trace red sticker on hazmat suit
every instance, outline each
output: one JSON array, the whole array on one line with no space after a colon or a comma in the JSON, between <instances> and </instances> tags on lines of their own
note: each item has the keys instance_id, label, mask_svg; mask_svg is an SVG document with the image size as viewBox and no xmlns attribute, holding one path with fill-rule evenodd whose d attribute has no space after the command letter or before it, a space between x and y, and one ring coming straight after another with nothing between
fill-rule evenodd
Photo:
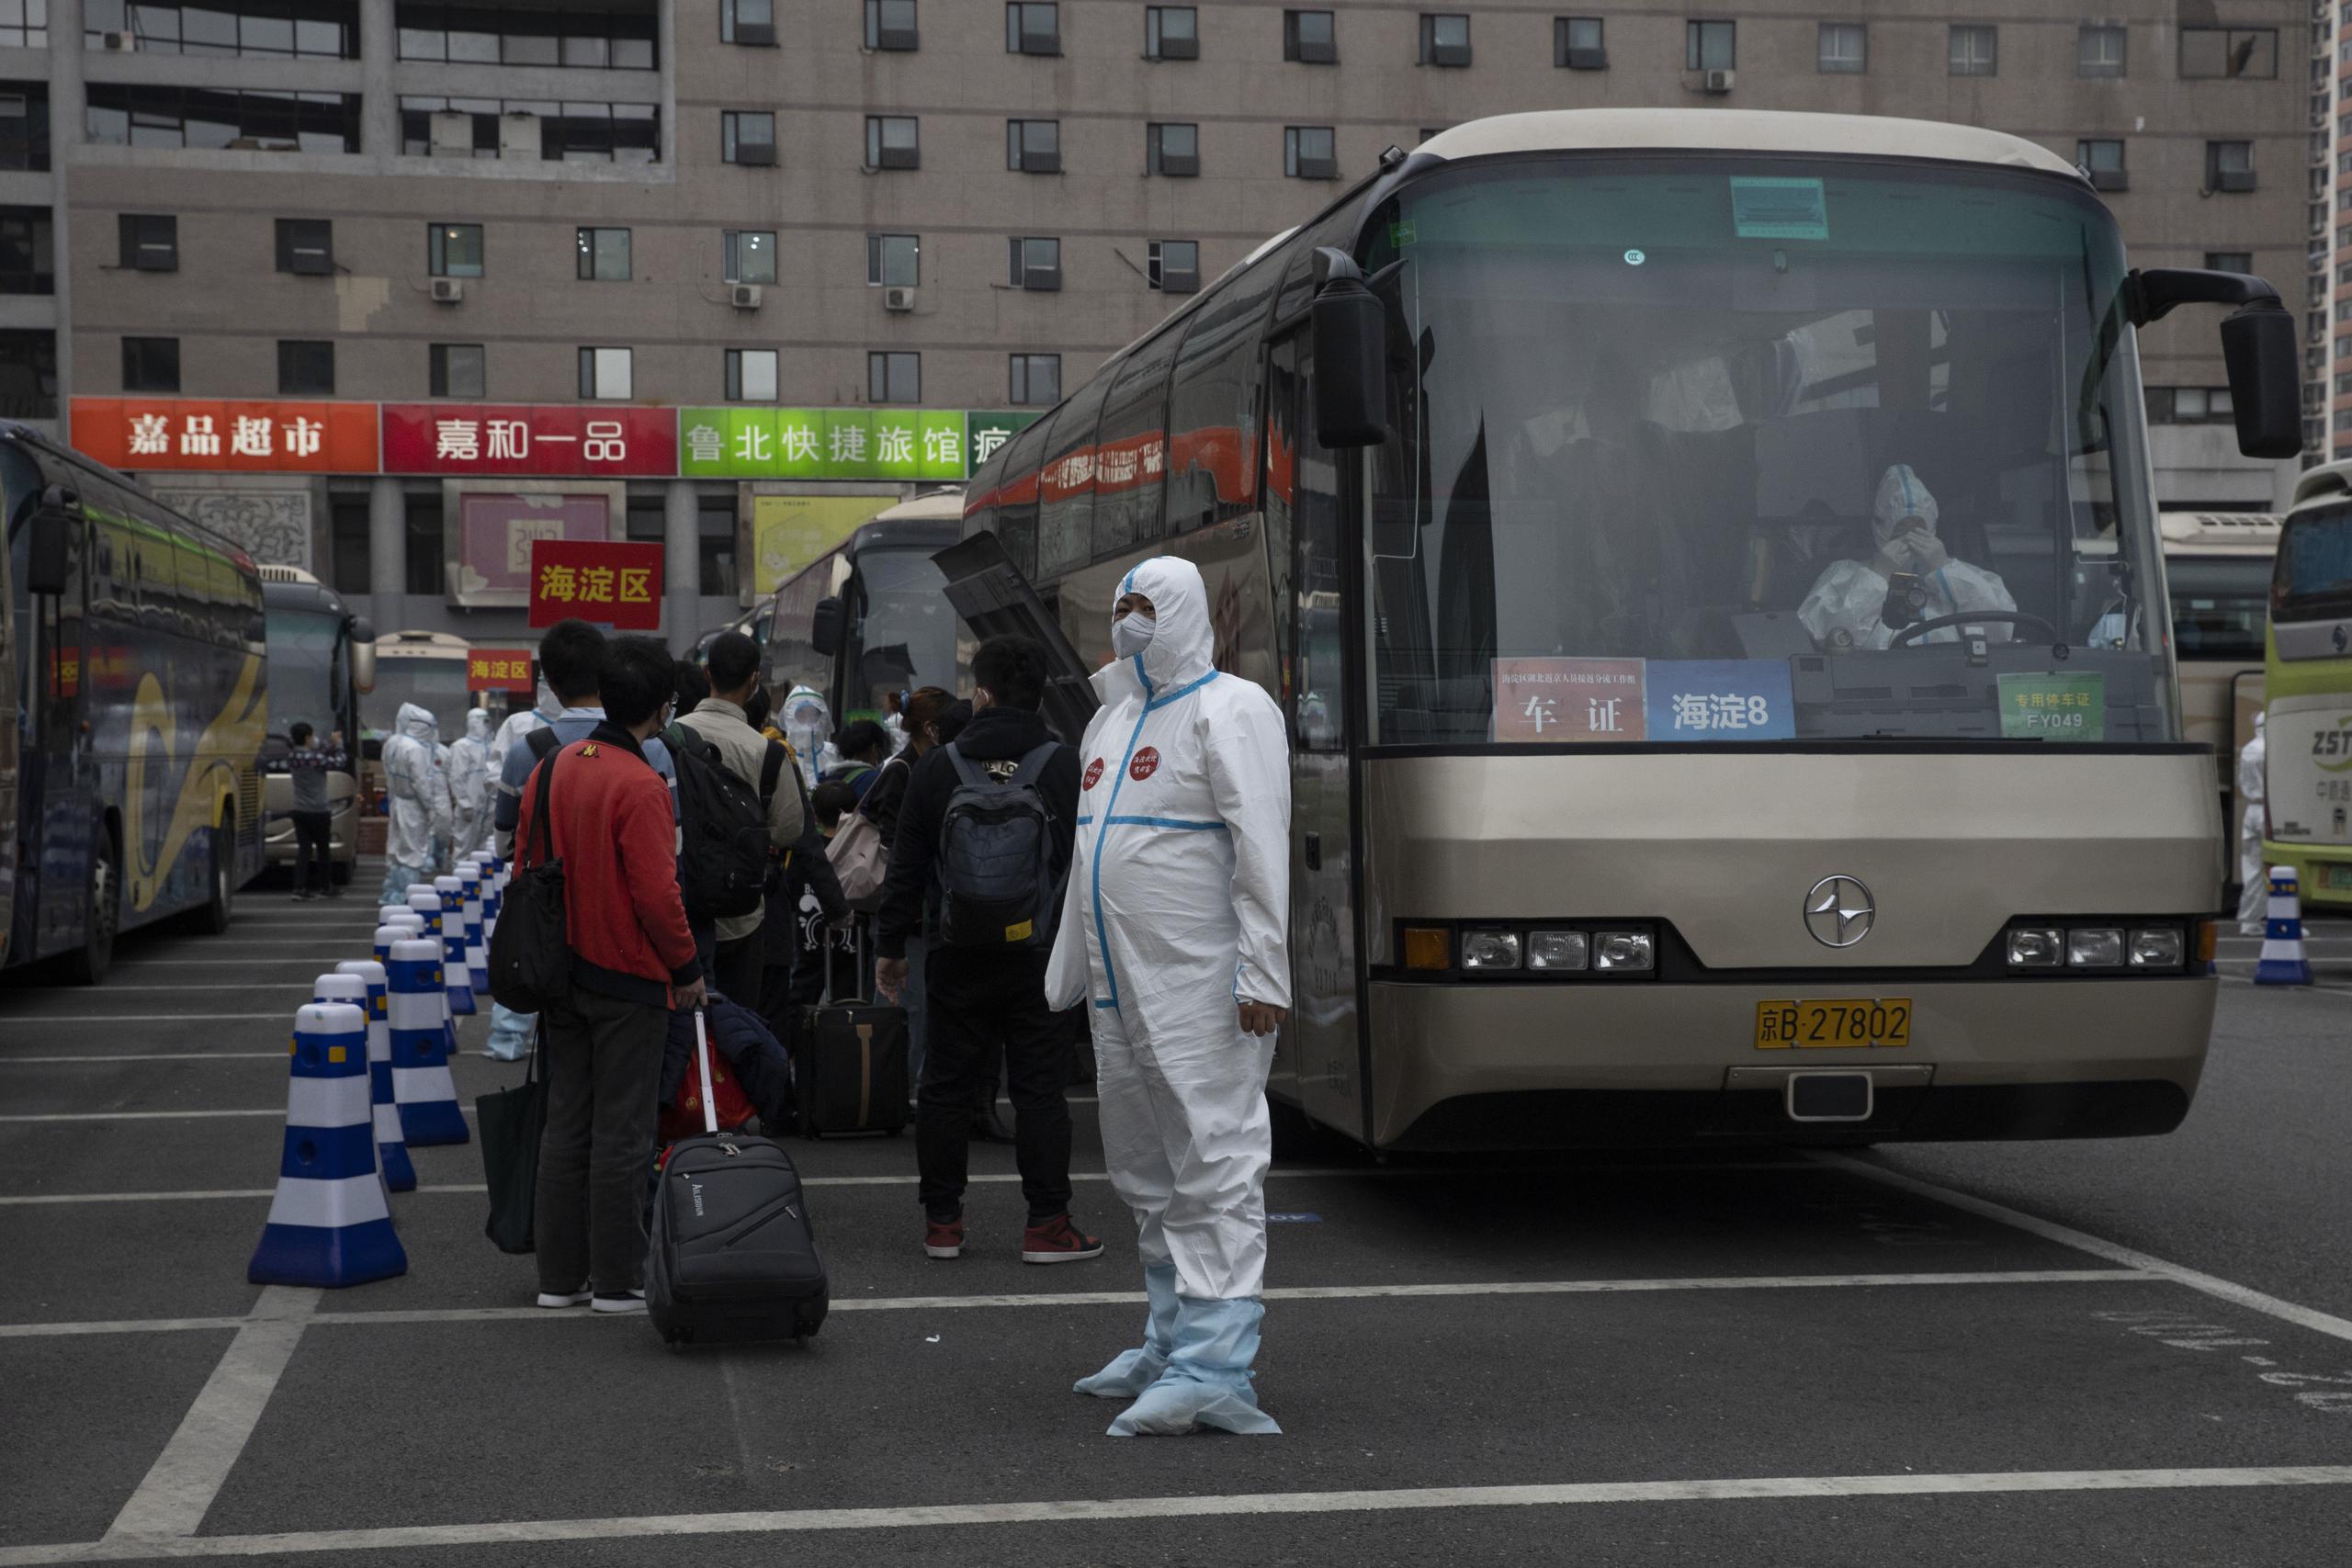
<instances>
[{"instance_id":1,"label":"red sticker on hazmat suit","mask_svg":"<svg viewBox=\"0 0 2352 1568\"><path fill-rule=\"evenodd\" d=\"M1129 776L1133 781L1141 782L1147 779L1156 771L1160 760L1159 752L1153 747L1146 746L1136 752L1129 765Z\"/></svg>"},{"instance_id":2,"label":"red sticker on hazmat suit","mask_svg":"<svg viewBox=\"0 0 2352 1568\"><path fill-rule=\"evenodd\" d=\"M1082 782L1082 789L1091 790L1099 781L1104 770L1104 761L1098 757L1090 763L1085 773Z\"/></svg>"}]
</instances>

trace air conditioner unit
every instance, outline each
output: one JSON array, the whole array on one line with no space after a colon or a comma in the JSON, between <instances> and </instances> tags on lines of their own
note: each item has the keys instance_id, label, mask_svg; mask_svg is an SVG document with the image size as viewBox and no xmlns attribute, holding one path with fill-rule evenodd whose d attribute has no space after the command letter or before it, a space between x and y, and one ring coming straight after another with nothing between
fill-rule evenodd
<instances>
[{"instance_id":1,"label":"air conditioner unit","mask_svg":"<svg viewBox=\"0 0 2352 1568\"><path fill-rule=\"evenodd\" d=\"M462 301L464 295L462 280L453 277L437 277L431 278L430 290L432 300L437 303L453 304Z\"/></svg>"},{"instance_id":2,"label":"air conditioner unit","mask_svg":"<svg viewBox=\"0 0 2352 1568\"><path fill-rule=\"evenodd\" d=\"M749 284L734 284L730 289L730 304L738 310L758 310L763 302L763 289L761 286Z\"/></svg>"},{"instance_id":3,"label":"air conditioner unit","mask_svg":"<svg viewBox=\"0 0 2352 1568\"><path fill-rule=\"evenodd\" d=\"M916 300L916 288L911 286L889 286L883 289L883 302L886 310L892 311L910 311L914 309Z\"/></svg>"},{"instance_id":4,"label":"air conditioner unit","mask_svg":"<svg viewBox=\"0 0 2352 1568\"><path fill-rule=\"evenodd\" d=\"M2215 183L2217 190L2227 193L2244 193L2256 189L2256 176L2253 170L2222 171L2218 175Z\"/></svg>"},{"instance_id":5,"label":"air conditioner unit","mask_svg":"<svg viewBox=\"0 0 2352 1568\"><path fill-rule=\"evenodd\" d=\"M1711 69L1702 73L1702 90L1710 95L1728 94L1734 89L1736 79L1736 72L1730 69Z\"/></svg>"},{"instance_id":6,"label":"air conditioner unit","mask_svg":"<svg viewBox=\"0 0 2352 1568\"><path fill-rule=\"evenodd\" d=\"M736 143L735 161L741 166L774 166L776 162L776 149L773 142L753 142L740 141Z\"/></svg>"},{"instance_id":7,"label":"air conditioner unit","mask_svg":"<svg viewBox=\"0 0 2352 1568\"><path fill-rule=\"evenodd\" d=\"M109 52L134 52L138 50L136 34L127 31L107 31L103 34L102 46L104 51Z\"/></svg>"},{"instance_id":8,"label":"air conditioner unit","mask_svg":"<svg viewBox=\"0 0 2352 1568\"><path fill-rule=\"evenodd\" d=\"M500 157L506 158L539 159L543 154L542 120L538 115L511 111L500 118Z\"/></svg>"},{"instance_id":9,"label":"air conditioner unit","mask_svg":"<svg viewBox=\"0 0 2352 1568\"><path fill-rule=\"evenodd\" d=\"M429 152L432 156L470 158L474 155L473 115L464 112L439 111L431 114L429 125Z\"/></svg>"}]
</instances>

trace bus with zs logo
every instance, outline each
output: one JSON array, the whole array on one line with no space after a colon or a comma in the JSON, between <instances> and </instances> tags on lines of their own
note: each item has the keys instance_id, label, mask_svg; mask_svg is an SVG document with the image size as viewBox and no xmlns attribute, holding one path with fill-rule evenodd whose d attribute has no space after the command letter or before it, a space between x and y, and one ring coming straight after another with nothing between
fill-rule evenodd
<instances>
[{"instance_id":1,"label":"bus with zs logo","mask_svg":"<svg viewBox=\"0 0 2352 1568\"><path fill-rule=\"evenodd\" d=\"M2265 665L2265 855L2268 863L2295 866L2303 900L2319 908L2352 909L2352 461L2319 465L2301 476L2283 528L2273 570Z\"/></svg>"}]
</instances>

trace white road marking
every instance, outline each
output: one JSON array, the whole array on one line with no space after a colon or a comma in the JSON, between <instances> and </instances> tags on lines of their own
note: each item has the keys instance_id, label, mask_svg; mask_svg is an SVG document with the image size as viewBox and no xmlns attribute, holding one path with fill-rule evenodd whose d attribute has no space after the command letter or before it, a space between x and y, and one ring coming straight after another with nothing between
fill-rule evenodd
<instances>
[{"instance_id":1,"label":"white road marking","mask_svg":"<svg viewBox=\"0 0 2352 1568\"><path fill-rule=\"evenodd\" d=\"M1726 1501L2318 1486L2352 1485L2352 1465L1779 1477L1330 1491L759 1511L573 1519L514 1520L260 1535L187 1536L145 1542L124 1540L0 1547L0 1568L145 1558L243 1557L365 1550L416 1552L448 1547L786 1532L839 1532L977 1526L1410 1512L1422 1510Z\"/></svg>"},{"instance_id":2,"label":"white road marking","mask_svg":"<svg viewBox=\"0 0 2352 1568\"><path fill-rule=\"evenodd\" d=\"M108 1529L99 1548L113 1548L116 1555L140 1555L145 1543L192 1537L243 1450L323 1292L273 1286L266 1288L165 1448Z\"/></svg>"},{"instance_id":3,"label":"white road marking","mask_svg":"<svg viewBox=\"0 0 2352 1568\"><path fill-rule=\"evenodd\" d=\"M278 1020L290 1023L294 1010L290 1008L277 1010L228 1013L122 1014L63 1014L9 1021L27 1025L74 1025L102 1023L127 1023L243 1021Z\"/></svg>"},{"instance_id":4,"label":"white road marking","mask_svg":"<svg viewBox=\"0 0 2352 1568\"><path fill-rule=\"evenodd\" d=\"M31 986L0 988L0 996L21 995L74 995L93 998L102 998L117 992L180 992L195 990L246 990L261 988L289 988L309 985L308 981L296 979L282 981L268 980L247 982L193 982L164 984L119 984L111 982L96 987L58 986Z\"/></svg>"},{"instance_id":5,"label":"white road marking","mask_svg":"<svg viewBox=\"0 0 2352 1568\"><path fill-rule=\"evenodd\" d=\"M1935 1201L2032 1234L2126 1268L2161 1276L2200 1292L2339 1339L2352 1341L2352 1320L2304 1307L2244 1286L1959 1190L1929 1182L1846 1155L1820 1151L1812 1156L1820 1162Z\"/></svg>"},{"instance_id":6,"label":"white road marking","mask_svg":"<svg viewBox=\"0 0 2352 1568\"><path fill-rule=\"evenodd\" d=\"M198 1061L258 1060L286 1061L288 1053L284 1051L268 1052L195 1052L103 1055L72 1055L36 1056L0 1056L0 1066L51 1065L75 1065Z\"/></svg>"},{"instance_id":7,"label":"white road marking","mask_svg":"<svg viewBox=\"0 0 2352 1568\"><path fill-rule=\"evenodd\" d=\"M239 1109L126 1111L0 1115L0 1123L73 1123L125 1121L270 1117L282 1118L288 1113L284 1106L255 1110ZM473 1106L460 1104L461 1114L471 1115L476 1111Z\"/></svg>"}]
</instances>

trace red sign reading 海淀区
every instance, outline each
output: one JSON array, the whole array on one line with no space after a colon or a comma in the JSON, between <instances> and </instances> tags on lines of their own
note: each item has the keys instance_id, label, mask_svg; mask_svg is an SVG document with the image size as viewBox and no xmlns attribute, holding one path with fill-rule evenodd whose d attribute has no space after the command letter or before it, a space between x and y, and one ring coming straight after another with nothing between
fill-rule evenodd
<instances>
[{"instance_id":1,"label":"red sign reading \u6d77\u6dc0\u533a","mask_svg":"<svg viewBox=\"0 0 2352 1568\"><path fill-rule=\"evenodd\" d=\"M662 546L650 543L576 541L540 539L532 542L528 625L545 627L571 616L624 630L653 631L660 628Z\"/></svg>"},{"instance_id":2,"label":"red sign reading \u6d77\u6dc0\u533a","mask_svg":"<svg viewBox=\"0 0 2352 1568\"><path fill-rule=\"evenodd\" d=\"M527 649L474 649L468 653L468 691L504 691L529 694L535 691L532 651Z\"/></svg>"},{"instance_id":3,"label":"red sign reading \u6d77\u6dc0\u533a","mask_svg":"<svg viewBox=\"0 0 2352 1568\"><path fill-rule=\"evenodd\" d=\"M675 410L629 406L419 404L382 404L382 471L396 474L582 477L670 476L678 472L677 423Z\"/></svg>"}]
</instances>

